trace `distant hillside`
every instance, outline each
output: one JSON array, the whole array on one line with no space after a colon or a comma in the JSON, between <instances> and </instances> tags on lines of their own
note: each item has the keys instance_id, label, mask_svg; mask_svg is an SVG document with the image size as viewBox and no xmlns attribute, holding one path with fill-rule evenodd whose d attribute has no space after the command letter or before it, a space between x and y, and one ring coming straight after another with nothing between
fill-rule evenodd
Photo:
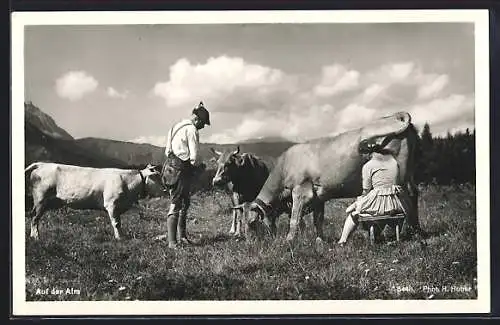
<instances>
[{"instance_id":1,"label":"distant hillside","mask_svg":"<svg viewBox=\"0 0 500 325\"><path fill-rule=\"evenodd\" d=\"M70 134L63 129L58 126L52 118L30 102L24 104L25 108L25 120L45 134L57 139L73 140L73 138Z\"/></svg>"},{"instance_id":2,"label":"distant hillside","mask_svg":"<svg viewBox=\"0 0 500 325\"><path fill-rule=\"evenodd\" d=\"M289 140L285 138L277 136L273 137L269 136L271 137L264 137L249 139L238 142L241 144L250 143L294 143Z\"/></svg>"},{"instance_id":3,"label":"distant hillside","mask_svg":"<svg viewBox=\"0 0 500 325\"><path fill-rule=\"evenodd\" d=\"M82 138L74 141L80 146L96 153L117 159L131 165L137 165L150 163L157 164L162 164L165 158L164 153L164 147L160 147L148 144L141 144L98 138ZM267 143L242 143L238 144L242 152L247 152L252 153L270 162L295 143L289 142L269 142ZM218 150L232 149L236 149L237 144L222 144L202 143L200 146L200 154L203 160L207 161L211 159L213 155L210 149L212 147Z\"/></svg>"},{"instance_id":4,"label":"distant hillside","mask_svg":"<svg viewBox=\"0 0 500 325\"><path fill-rule=\"evenodd\" d=\"M127 163L131 165L138 165L150 163L157 164L161 164L163 161L164 149L150 144L140 144L128 142L99 138L88 138L75 139L75 142L82 147L86 149Z\"/></svg>"}]
</instances>

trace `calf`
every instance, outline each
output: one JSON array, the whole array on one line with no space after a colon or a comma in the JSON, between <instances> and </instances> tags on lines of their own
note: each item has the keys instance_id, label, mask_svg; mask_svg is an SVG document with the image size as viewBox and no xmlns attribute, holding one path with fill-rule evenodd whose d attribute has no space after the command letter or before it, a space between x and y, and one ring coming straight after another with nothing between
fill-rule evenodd
<instances>
[{"instance_id":1,"label":"calf","mask_svg":"<svg viewBox=\"0 0 500 325\"><path fill-rule=\"evenodd\" d=\"M269 170L265 163L260 158L248 153L240 153L239 145L236 150L227 150L223 152L218 151L213 148L211 150L217 158L217 171L211 183L215 186L227 186L231 194L233 206L238 206L243 203L253 201L261 189L269 174ZM241 221L238 217L238 209L233 209L232 222L229 234L237 236L241 235Z\"/></svg>"},{"instance_id":2,"label":"calf","mask_svg":"<svg viewBox=\"0 0 500 325\"><path fill-rule=\"evenodd\" d=\"M33 207L30 213L32 216L30 237L37 240L39 236L38 226L40 219L45 211L67 206L77 209L107 210L114 232L114 236L118 241L122 237L120 216L134 205L138 205L138 200L148 194L152 196L161 196L164 192L159 171L154 167L150 165L141 170L125 169L81 167L56 163L37 162L32 164L25 169L25 176L27 183L27 190L31 189L31 194L33 201Z\"/></svg>"}]
</instances>

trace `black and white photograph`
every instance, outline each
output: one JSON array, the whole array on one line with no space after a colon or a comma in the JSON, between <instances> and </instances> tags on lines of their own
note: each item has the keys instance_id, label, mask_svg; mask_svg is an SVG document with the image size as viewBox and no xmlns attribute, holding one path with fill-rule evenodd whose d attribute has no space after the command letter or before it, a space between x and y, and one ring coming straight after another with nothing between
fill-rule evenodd
<instances>
[{"instance_id":1,"label":"black and white photograph","mask_svg":"<svg viewBox=\"0 0 500 325\"><path fill-rule=\"evenodd\" d=\"M481 313L490 312L489 67L488 10L371 11L78 12L25 12L12 14L12 294L14 315L171 315Z\"/></svg>"}]
</instances>

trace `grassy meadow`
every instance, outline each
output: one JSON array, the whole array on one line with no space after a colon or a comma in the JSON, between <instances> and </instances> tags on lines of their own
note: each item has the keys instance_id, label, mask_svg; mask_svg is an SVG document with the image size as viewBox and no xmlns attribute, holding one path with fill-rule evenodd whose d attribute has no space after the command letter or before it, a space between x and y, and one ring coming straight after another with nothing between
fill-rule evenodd
<instances>
[{"instance_id":1,"label":"grassy meadow","mask_svg":"<svg viewBox=\"0 0 500 325\"><path fill-rule=\"evenodd\" d=\"M166 214L169 203L168 197L147 200L144 218L140 218L135 208L122 215L122 225L126 238L119 242L114 240L109 219L105 212L64 208L46 213L40 223L40 241L36 242L29 238L29 220L26 216L26 297L28 301L51 300L198 300L323 299L476 299L476 210L475 187L461 186L422 186L419 204L420 222L429 235L426 246L421 246L418 241L404 239L398 243L390 241L369 246L366 232L358 228L346 247L337 247L345 216L344 210L353 199L333 200L326 204L324 229L327 242L322 250L316 248L312 215L305 216L307 227L293 249L284 241L289 217L283 215L280 219L277 239L257 242L237 240L228 236L231 218L230 199L226 193L215 191L200 191L193 195L187 227L196 245L175 250L168 249L166 242L155 241L153 237L166 231Z\"/></svg>"}]
</instances>

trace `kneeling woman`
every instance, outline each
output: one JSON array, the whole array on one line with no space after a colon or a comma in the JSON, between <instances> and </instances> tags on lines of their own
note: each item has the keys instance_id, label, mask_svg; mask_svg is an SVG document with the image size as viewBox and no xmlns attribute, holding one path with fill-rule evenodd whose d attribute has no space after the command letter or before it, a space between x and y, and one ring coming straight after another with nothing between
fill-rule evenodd
<instances>
[{"instance_id":1,"label":"kneeling woman","mask_svg":"<svg viewBox=\"0 0 500 325\"><path fill-rule=\"evenodd\" d=\"M410 202L406 191L400 185L400 178L399 167L397 162L391 153L375 145L371 151L371 159L362 167L362 180L363 192L352 205L346 209L347 216L341 237L338 243L343 246L350 235L355 229L358 223L357 219L359 214L376 216L403 213L407 215Z\"/></svg>"}]
</instances>

